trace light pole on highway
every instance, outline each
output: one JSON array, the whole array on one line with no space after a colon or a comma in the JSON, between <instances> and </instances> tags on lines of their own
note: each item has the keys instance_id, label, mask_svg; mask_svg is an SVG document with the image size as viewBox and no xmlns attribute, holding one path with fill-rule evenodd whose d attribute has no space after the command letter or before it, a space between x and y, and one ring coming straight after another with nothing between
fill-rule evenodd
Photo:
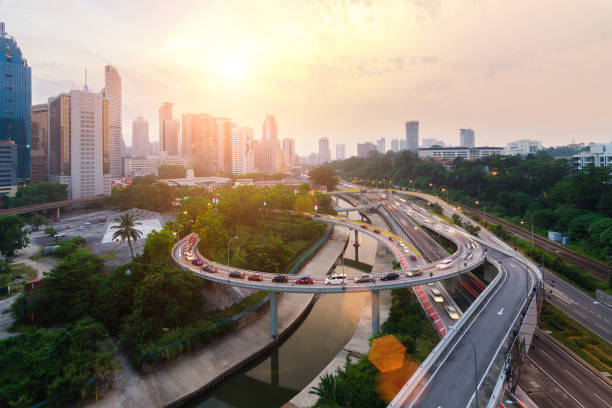
<instances>
[{"instance_id":1,"label":"light pole on highway","mask_svg":"<svg viewBox=\"0 0 612 408\"><path fill-rule=\"evenodd\" d=\"M238 236L234 236L228 240L227 253L227 271L229 275L229 265L230 249L230 245L231 241L238 238Z\"/></svg>"},{"instance_id":2,"label":"light pole on highway","mask_svg":"<svg viewBox=\"0 0 612 408\"><path fill-rule=\"evenodd\" d=\"M448 190L444 187L442 187L441 192L446 192L446 201L448 204Z\"/></svg>"}]
</instances>

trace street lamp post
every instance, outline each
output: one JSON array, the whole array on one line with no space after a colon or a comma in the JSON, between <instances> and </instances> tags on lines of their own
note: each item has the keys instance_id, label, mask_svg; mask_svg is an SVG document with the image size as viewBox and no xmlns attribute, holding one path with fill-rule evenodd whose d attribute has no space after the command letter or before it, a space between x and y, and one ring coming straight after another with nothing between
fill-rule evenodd
<instances>
[{"instance_id":1,"label":"street lamp post","mask_svg":"<svg viewBox=\"0 0 612 408\"><path fill-rule=\"evenodd\" d=\"M227 253L227 272L229 276L229 268L230 250L230 245L231 241L238 238L238 236L234 236L228 240Z\"/></svg>"}]
</instances>

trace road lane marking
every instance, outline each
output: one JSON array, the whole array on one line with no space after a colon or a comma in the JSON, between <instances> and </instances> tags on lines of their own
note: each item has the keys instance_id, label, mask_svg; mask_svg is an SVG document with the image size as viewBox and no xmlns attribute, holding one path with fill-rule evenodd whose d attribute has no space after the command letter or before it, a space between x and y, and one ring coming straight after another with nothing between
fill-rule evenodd
<instances>
[{"instance_id":1,"label":"road lane marking","mask_svg":"<svg viewBox=\"0 0 612 408\"><path fill-rule=\"evenodd\" d=\"M557 361L545 351L541 348L540 347L540 351L541 351L553 361Z\"/></svg>"},{"instance_id":2,"label":"road lane marking","mask_svg":"<svg viewBox=\"0 0 612 408\"><path fill-rule=\"evenodd\" d=\"M607 406L611 408L612 408L612 406L609 404L603 399L595 393L592 394L601 401Z\"/></svg>"},{"instance_id":3,"label":"road lane marking","mask_svg":"<svg viewBox=\"0 0 612 408\"><path fill-rule=\"evenodd\" d=\"M497 314L501 316L502 315L503 315L504 308L501 308L500 311L497 312Z\"/></svg>"},{"instance_id":4,"label":"road lane marking","mask_svg":"<svg viewBox=\"0 0 612 408\"><path fill-rule=\"evenodd\" d=\"M569 391L562 386L547 372L541 367L529 356L526 357L543 373L550 379L562 390L579 405L583 408L587 408L579 402L573 395L569 393Z\"/></svg>"},{"instance_id":5,"label":"road lane marking","mask_svg":"<svg viewBox=\"0 0 612 408\"><path fill-rule=\"evenodd\" d=\"M582 384L582 381L581 381L569 371L566 369L564 369L565 372L573 378L579 383Z\"/></svg>"},{"instance_id":6,"label":"road lane marking","mask_svg":"<svg viewBox=\"0 0 612 408\"><path fill-rule=\"evenodd\" d=\"M607 333L610 331L608 330L597 323L593 322L592 323L603 330Z\"/></svg>"}]
</instances>

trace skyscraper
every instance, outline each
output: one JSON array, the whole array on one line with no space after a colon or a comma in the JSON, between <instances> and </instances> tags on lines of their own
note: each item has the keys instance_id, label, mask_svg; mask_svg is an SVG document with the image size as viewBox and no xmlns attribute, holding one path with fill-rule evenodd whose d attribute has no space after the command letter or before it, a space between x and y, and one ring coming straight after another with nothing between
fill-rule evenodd
<instances>
[{"instance_id":1,"label":"skyscraper","mask_svg":"<svg viewBox=\"0 0 612 408\"><path fill-rule=\"evenodd\" d=\"M295 140L291 138L284 138L282 141L282 146L283 168L287 169L292 167L295 163Z\"/></svg>"},{"instance_id":2,"label":"skyscraper","mask_svg":"<svg viewBox=\"0 0 612 408\"><path fill-rule=\"evenodd\" d=\"M407 150L407 143L406 139L400 139L399 142L399 147L400 151L403 150Z\"/></svg>"},{"instance_id":3,"label":"skyscraper","mask_svg":"<svg viewBox=\"0 0 612 408\"><path fill-rule=\"evenodd\" d=\"M133 121L132 128L132 136L131 157L146 157L149 153L149 125L145 118L139 116L138 118Z\"/></svg>"},{"instance_id":4,"label":"skyscraper","mask_svg":"<svg viewBox=\"0 0 612 408\"><path fill-rule=\"evenodd\" d=\"M370 157L371 154L377 152L377 146L370 142L366 142L364 143L357 143L357 153L359 158L366 158Z\"/></svg>"},{"instance_id":5,"label":"skyscraper","mask_svg":"<svg viewBox=\"0 0 612 408\"><path fill-rule=\"evenodd\" d=\"M216 118L217 139L218 153L218 162L217 171L227 174L231 174L232 170L232 121L228 118Z\"/></svg>"},{"instance_id":6,"label":"skyscraper","mask_svg":"<svg viewBox=\"0 0 612 408\"><path fill-rule=\"evenodd\" d=\"M109 102L109 149L110 169L111 177L121 177L122 169L121 161L122 153L122 83L121 78L116 68L108 64L105 68L105 79L104 96Z\"/></svg>"},{"instance_id":7,"label":"skyscraper","mask_svg":"<svg viewBox=\"0 0 612 408\"><path fill-rule=\"evenodd\" d=\"M31 124L30 168L30 175L31 183L38 183L43 181L47 181L48 169L48 142L49 104L40 104L31 106L30 120Z\"/></svg>"},{"instance_id":8,"label":"skyscraper","mask_svg":"<svg viewBox=\"0 0 612 408\"><path fill-rule=\"evenodd\" d=\"M266 117L263 124L262 129L262 140L278 140L278 131L276 121L274 116L266 113Z\"/></svg>"},{"instance_id":9,"label":"skyscraper","mask_svg":"<svg viewBox=\"0 0 612 408\"><path fill-rule=\"evenodd\" d=\"M232 129L232 174L241 175L253 172L254 164L253 133L253 129L249 127L242 127L234 126Z\"/></svg>"},{"instance_id":10,"label":"skyscraper","mask_svg":"<svg viewBox=\"0 0 612 408\"><path fill-rule=\"evenodd\" d=\"M167 102L163 102L158 112L159 116L159 130L160 152L167 152L166 139L166 120L172 120L172 109L173 103Z\"/></svg>"},{"instance_id":11,"label":"skyscraper","mask_svg":"<svg viewBox=\"0 0 612 408\"><path fill-rule=\"evenodd\" d=\"M179 139L179 122L176 120L168 119L163 122L164 132L164 137L163 139L164 147L162 151L166 153L167 155L174 156L178 155L179 149L178 143Z\"/></svg>"},{"instance_id":12,"label":"skyscraper","mask_svg":"<svg viewBox=\"0 0 612 408\"><path fill-rule=\"evenodd\" d=\"M466 129L459 129L460 133L460 146L473 148L474 146L475 148L475 131L470 128Z\"/></svg>"},{"instance_id":13,"label":"skyscraper","mask_svg":"<svg viewBox=\"0 0 612 408\"><path fill-rule=\"evenodd\" d=\"M199 167L203 167L210 171L214 172L218 171L219 152L217 122L215 117L209 114L204 113L196 114L188 114L182 114L182 152L184 156L192 158Z\"/></svg>"},{"instance_id":14,"label":"skyscraper","mask_svg":"<svg viewBox=\"0 0 612 408\"><path fill-rule=\"evenodd\" d=\"M337 144L335 148L336 152L336 160L344 160L346 157L345 148L345 144Z\"/></svg>"},{"instance_id":15,"label":"skyscraper","mask_svg":"<svg viewBox=\"0 0 612 408\"><path fill-rule=\"evenodd\" d=\"M409 121L405 123L406 135L406 149L411 151L418 154L419 138L419 121Z\"/></svg>"},{"instance_id":16,"label":"skyscraper","mask_svg":"<svg viewBox=\"0 0 612 408\"><path fill-rule=\"evenodd\" d=\"M2 50L0 57L0 140L15 142L17 153L16 184L30 183L30 118L31 96L31 69L23 57L15 39L6 33L4 23L0 23L0 46Z\"/></svg>"},{"instance_id":17,"label":"skyscraper","mask_svg":"<svg viewBox=\"0 0 612 408\"><path fill-rule=\"evenodd\" d=\"M326 163L327 162L331 162L331 151L329 147L329 141L327 137L324 137L319 139L319 143L318 160L320 164Z\"/></svg>"},{"instance_id":18,"label":"skyscraper","mask_svg":"<svg viewBox=\"0 0 612 408\"><path fill-rule=\"evenodd\" d=\"M68 185L69 198L73 199L94 197L100 194L110 195L110 102L103 97L103 93L93 93L88 91L85 86L84 90L74 90L49 99L49 180Z\"/></svg>"},{"instance_id":19,"label":"skyscraper","mask_svg":"<svg viewBox=\"0 0 612 408\"><path fill-rule=\"evenodd\" d=\"M13 141L5 140L0 140L0 196L14 196L17 190L17 146Z\"/></svg>"},{"instance_id":20,"label":"skyscraper","mask_svg":"<svg viewBox=\"0 0 612 408\"><path fill-rule=\"evenodd\" d=\"M377 148L378 152L383 154L386 153L386 142L385 138L380 138L382 139L377 140Z\"/></svg>"},{"instance_id":21,"label":"skyscraper","mask_svg":"<svg viewBox=\"0 0 612 408\"><path fill-rule=\"evenodd\" d=\"M392 139L391 142L391 149L393 152L397 152L400 150L400 146L399 141L398 139Z\"/></svg>"}]
</instances>

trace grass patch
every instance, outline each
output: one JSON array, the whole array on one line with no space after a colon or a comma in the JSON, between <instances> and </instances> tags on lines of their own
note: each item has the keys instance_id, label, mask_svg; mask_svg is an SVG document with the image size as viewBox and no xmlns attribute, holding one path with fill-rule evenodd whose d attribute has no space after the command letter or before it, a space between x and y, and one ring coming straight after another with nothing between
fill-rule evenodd
<instances>
[{"instance_id":1,"label":"grass patch","mask_svg":"<svg viewBox=\"0 0 612 408\"><path fill-rule=\"evenodd\" d=\"M373 265L370 265L362 262L347 258L344 258L344 265L350 267L354 268L361 271L368 273L370 273L373 268Z\"/></svg>"},{"instance_id":2,"label":"grass patch","mask_svg":"<svg viewBox=\"0 0 612 408\"><path fill-rule=\"evenodd\" d=\"M421 226L421 229L425 231L433 239L449 254L455 253L457 250L457 245L452 241L440 234L436 232L425 226Z\"/></svg>"},{"instance_id":3,"label":"grass patch","mask_svg":"<svg viewBox=\"0 0 612 408\"><path fill-rule=\"evenodd\" d=\"M612 346L604 340L547 302L540 316L542 328L551 332L552 336L582 358L584 360L599 371L608 372L612 371Z\"/></svg>"}]
</instances>

